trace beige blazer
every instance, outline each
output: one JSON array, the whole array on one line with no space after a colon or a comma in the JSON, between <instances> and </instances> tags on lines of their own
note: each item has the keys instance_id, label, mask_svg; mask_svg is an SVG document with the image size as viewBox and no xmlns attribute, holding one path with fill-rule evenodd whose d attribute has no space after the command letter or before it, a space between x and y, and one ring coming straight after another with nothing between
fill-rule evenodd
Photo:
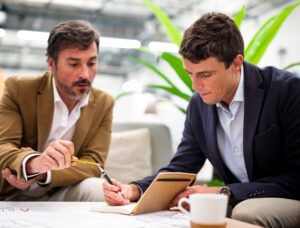
<instances>
[{"instance_id":1,"label":"beige blazer","mask_svg":"<svg viewBox=\"0 0 300 228\"><path fill-rule=\"evenodd\" d=\"M37 151L41 152L51 128L54 108L54 100L52 84L52 76L48 71L41 77L11 77L6 80L4 92L0 104L0 170L7 167L15 171L18 178L23 178L22 167L22 160L29 154L33 153L33 151L26 151L19 149L22 147L30 147ZM98 162L104 165L107 155L111 138L112 118L112 114L114 102L112 97L102 91L92 88L89 95L89 104L81 109L81 116L77 123L75 132L72 141L75 147L75 155L82 159ZM100 172L97 167L77 164L77 166L62 170L52 171L52 176L51 183L46 187L50 190L56 187L59 187L72 185L88 177L96 176L100 176ZM19 190L11 186L2 176L0 171L0 200L4 199L8 200L17 194Z\"/></svg>"}]
</instances>

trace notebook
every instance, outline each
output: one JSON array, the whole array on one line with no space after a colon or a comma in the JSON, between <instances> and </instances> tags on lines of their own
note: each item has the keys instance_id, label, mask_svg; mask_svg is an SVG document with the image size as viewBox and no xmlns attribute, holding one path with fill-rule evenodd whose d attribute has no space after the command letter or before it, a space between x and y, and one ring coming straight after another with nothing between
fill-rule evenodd
<instances>
[{"instance_id":1,"label":"notebook","mask_svg":"<svg viewBox=\"0 0 300 228\"><path fill-rule=\"evenodd\" d=\"M190 185L192 184L196 177L196 174L175 172L164 172L166 173L161 173L156 177L148 188L139 200L139 201L135 203L131 203L127 205L119 206L110 206L106 204L91 208L91 211L97 212L108 213L116 213L130 215L130 214L134 215L152 212L164 210L168 210L171 202L174 197L179 193L186 189Z\"/></svg>"}]
</instances>

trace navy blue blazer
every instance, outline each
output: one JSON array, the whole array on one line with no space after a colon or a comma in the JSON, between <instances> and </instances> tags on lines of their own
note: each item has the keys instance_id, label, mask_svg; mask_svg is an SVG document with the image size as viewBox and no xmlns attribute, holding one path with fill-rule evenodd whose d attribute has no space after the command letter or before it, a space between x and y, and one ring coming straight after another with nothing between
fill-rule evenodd
<instances>
[{"instance_id":1,"label":"navy blue blazer","mask_svg":"<svg viewBox=\"0 0 300 228\"><path fill-rule=\"evenodd\" d=\"M216 129L218 122L218 118L216 106L205 104L197 92L193 95L189 104L186 117L182 140L175 155L167 166L162 168L157 172L182 172L197 173L202 167L206 158L210 161L213 166L219 173L226 185L229 186L237 202L251 198L260 197L277 197L295 199L300 199L300 79L288 72L277 69L273 67L259 68L244 61L244 96L245 100L244 121L244 133L243 138L245 163L249 179L249 183L241 183L231 172L224 163L220 155L217 143ZM135 182L144 192L158 173Z\"/></svg>"}]
</instances>

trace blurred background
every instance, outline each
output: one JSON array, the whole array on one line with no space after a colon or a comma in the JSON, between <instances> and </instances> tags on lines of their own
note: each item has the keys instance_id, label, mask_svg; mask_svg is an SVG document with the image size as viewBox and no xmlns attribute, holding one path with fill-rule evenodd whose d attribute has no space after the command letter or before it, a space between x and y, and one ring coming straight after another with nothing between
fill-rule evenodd
<instances>
[{"instance_id":1,"label":"blurred background","mask_svg":"<svg viewBox=\"0 0 300 228\"><path fill-rule=\"evenodd\" d=\"M133 59L140 58L152 64L158 69L165 74L183 91L187 90L176 77L172 78L175 71L168 64L162 61L157 62L155 55L159 56L164 50L176 55L177 47L169 40L163 27L143 0L0 0L0 74L5 78L14 75L40 75L47 69L45 51L48 33L58 22L66 20L79 19L87 20L97 28L101 35L98 73L93 85L115 96L126 91L136 92L128 96L124 96L117 100L114 112L114 121L121 122L139 121L158 122L164 123L170 128L172 135L174 152L180 140L185 116L174 104L174 100L184 110L187 103L162 90L149 89L144 86L150 84L164 83L165 82L148 68ZM287 6L298 1L276 0L190 0L152 0L152 2L168 15L174 25L178 28L181 33L198 18L203 14L212 11L216 11L225 13L232 17L238 13L244 4L246 11L245 16L240 28L247 46L258 29L272 16L277 14ZM263 66L271 65L282 68L292 63L300 61L300 33L299 29L300 13L300 7L296 7L289 15L270 44L258 65ZM156 55L136 50L141 47L146 47ZM299 74L299 67L292 67L292 71Z\"/></svg>"}]
</instances>

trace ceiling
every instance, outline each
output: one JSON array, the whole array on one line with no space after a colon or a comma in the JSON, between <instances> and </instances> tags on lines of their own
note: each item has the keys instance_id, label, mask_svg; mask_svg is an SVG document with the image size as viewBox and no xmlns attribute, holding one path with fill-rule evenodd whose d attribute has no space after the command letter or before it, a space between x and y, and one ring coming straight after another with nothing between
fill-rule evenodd
<instances>
[{"instance_id":1,"label":"ceiling","mask_svg":"<svg viewBox=\"0 0 300 228\"><path fill-rule=\"evenodd\" d=\"M84 19L90 21L97 29L100 33L102 37L108 37L134 39L139 40L143 46L147 46L150 41L167 41L166 36L161 26L142 0L29 0L0 0L0 27L5 30L5 36L1 36L1 29L0 30L0 66L5 68L39 70L45 70L47 66L45 57L46 39L43 41L38 41L20 40L17 36L18 30L28 30L49 32L59 21L78 19ZM243 3L246 4L248 18L254 18L272 8L276 7L280 7L288 2L284 0L267 0L263 1L255 0L244 1L238 0L216 0L212 1L198 0L154 0L152 1L165 11L171 18L178 28L182 31L197 18L205 12L212 11L221 11L233 16L240 8ZM140 53L132 49L109 48L101 47L99 60L100 62L99 73L125 77L130 72L136 69L138 65L134 63L130 56L140 55Z\"/></svg>"}]
</instances>

